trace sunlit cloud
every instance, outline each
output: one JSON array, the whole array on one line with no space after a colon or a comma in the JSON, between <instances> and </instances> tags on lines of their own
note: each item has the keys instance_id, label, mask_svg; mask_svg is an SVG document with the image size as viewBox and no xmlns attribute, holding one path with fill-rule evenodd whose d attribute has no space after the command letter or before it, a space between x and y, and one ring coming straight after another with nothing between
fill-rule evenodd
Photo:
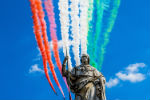
<instances>
[{"instance_id":1,"label":"sunlit cloud","mask_svg":"<svg viewBox=\"0 0 150 100\"><path fill-rule=\"evenodd\" d=\"M109 88L113 87L119 84L120 81L118 80L124 81L128 81L132 83L140 82L146 79L146 75L140 72L140 69L142 69L147 66L143 63L137 63L135 64L131 64L126 67L123 71L119 71L119 72L115 74L115 78L113 79L111 78L107 83L106 81L106 86Z\"/></svg>"},{"instance_id":2,"label":"sunlit cloud","mask_svg":"<svg viewBox=\"0 0 150 100\"><path fill-rule=\"evenodd\" d=\"M140 67L141 68L142 68L146 66L144 63L138 63L134 64L131 64L125 69L129 72L138 72Z\"/></svg>"},{"instance_id":3,"label":"sunlit cloud","mask_svg":"<svg viewBox=\"0 0 150 100\"><path fill-rule=\"evenodd\" d=\"M120 72L115 75L120 79L124 81L129 81L134 83L137 82L143 81L145 79L145 75L141 73L125 73L127 74L123 73Z\"/></svg>"},{"instance_id":4,"label":"sunlit cloud","mask_svg":"<svg viewBox=\"0 0 150 100\"><path fill-rule=\"evenodd\" d=\"M145 75L141 73L139 73L139 69L142 68L144 68L146 65L143 63L138 63L134 64L130 64L125 70L126 71L121 71L116 74L116 76L120 79L124 81L129 81L134 83L137 82L143 81L145 79Z\"/></svg>"},{"instance_id":5,"label":"sunlit cloud","mask_svg":"<svg viewBox=\"0 0 150 100\"><path fill-rule=\"evenodd\" d=\"M40 73L44 73L44 71L40 68L39 68L37 64L34 64L34 66L33 64L29 70L29 73L40 72Z\"/></svg>"},{"instance_id":6,"label":"sunlit cloud","mask_svg":"<svg viewBox=\"0 0 150 100\"><path fill-rule=\"evenodd\" d=\"M111 78L107 83L106 81L106 85L109 89L110 88L117 85L119 82L119 80L117 78L113 79Z\"/></svg>"}]
</instances>

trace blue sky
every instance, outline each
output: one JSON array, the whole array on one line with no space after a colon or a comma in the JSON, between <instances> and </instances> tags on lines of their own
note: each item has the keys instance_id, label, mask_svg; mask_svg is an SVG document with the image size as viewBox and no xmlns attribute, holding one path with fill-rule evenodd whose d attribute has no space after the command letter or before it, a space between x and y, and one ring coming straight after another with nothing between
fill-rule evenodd
<instances>
[{"instance_id":1,"label":"blue sky","mask_svg":"<svg viewBox=\"0 0 150 100\"><path fill-rule=\"evenodd\" d=\"M106 92L107 100L146 100L150 99L150 59L150 33L150 28L147 26L150 26L150 14L148 10L150 9L150 0L122 0L117 19L114 27L111 33L110 40L106 50L107 51L102 69L102 73L103 73L110 87L106 86ZM0 4L0 42L0 47L1 45L0 54L0 100L57 100L61 100L63 99L55 83L55 87L59 94L57 97L52 91L46 79L44 74L40 71L34 72L30 72L33 65L38 64L38 68L42 70L42 60L39 53L33 32L32 25L33 27L31 15L32 16L28 0L2 0ZM67 97L68 96L66 87L61 78L57 68L54 68L58 74L59 79L65 93ZM58 27L57 31L60 33L60 25L59 23L57 10L55 9ZM56 8L57 8L57 4L58 0L54 1ZM134 75L139 75L138 79L135 78ZM130 68L134 68L134 71L128 69ZM60 40L60 35L59 33L58 37ZM63 55L60 59L63 60ZM133 77L128 76L133 74ZM112 80L109 82L110 78ZM144 75L144 78L141 76Z\"/></svg>"}]
</instances>

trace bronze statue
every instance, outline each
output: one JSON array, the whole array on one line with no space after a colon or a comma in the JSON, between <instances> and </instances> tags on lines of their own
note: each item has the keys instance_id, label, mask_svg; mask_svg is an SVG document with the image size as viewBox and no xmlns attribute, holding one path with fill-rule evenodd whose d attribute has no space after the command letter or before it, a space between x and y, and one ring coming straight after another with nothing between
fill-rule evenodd
<instances>
[{"instance_id":1,"label":"bronze statue","mask_svg":"<svg viewBox=\"0 0 150 100\"><path fill-rule=\"evenodd\" d=\"M89 65L90 59L88 55L84 54L83 54L81 58L81 65L75 67L70 71L69 72L66 68L66 65L68 60L68 56L65 57L62 67L62 73L64 77L66 77L68 85L69 85L71 92L73 92L75 95L75 100L106 100L105 93L105 79L103 75L93 67Z\"/></svg>"}]
</instances>

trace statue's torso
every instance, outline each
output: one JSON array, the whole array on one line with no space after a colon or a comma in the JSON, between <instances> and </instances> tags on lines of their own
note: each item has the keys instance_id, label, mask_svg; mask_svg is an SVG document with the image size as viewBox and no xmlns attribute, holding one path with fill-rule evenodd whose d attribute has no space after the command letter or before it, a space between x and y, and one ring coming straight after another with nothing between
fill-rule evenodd
<instances>
[{"instance_id":1,"label":"statue's torso","mask_svg":"<svg viewBox=\"0 0 150 100\"><path fill-rule=\"evenodd\" d=\"M69 85L72 92L78 97L75 98L81 97L83 97L81 98L83 99L77 99L75 100L105 100L103 99L94 99L97 98L105 98L104 91L103 94L101 90L99 91L98 89L103 87L102 91L103 89L105 92L104 86L105 88L103 81L103 75L93 67L89 65L81 65L79 66L74 67L68 76L67 81ZM97 95L99 94L103 96L98 97ZM97 85L94 83L98 82L98 84ZM84 99L83 98L87 98L85 99Z\"/></svg>"},{"instance_id":2,"label":"statue's torso","mask_svg":"<svg viewBox=\"0 0 150 100\"><path fill-rule=\"evenodd\" d=\"M96 69L89 65L79 65L81 66L74 67L72 71L71 70L70 84L73 92L75 92L80 91L83 87L89 83L93 82L96 78L96 77L100 77L101 73L96 70Z\"/></svg>"}]
</instances>

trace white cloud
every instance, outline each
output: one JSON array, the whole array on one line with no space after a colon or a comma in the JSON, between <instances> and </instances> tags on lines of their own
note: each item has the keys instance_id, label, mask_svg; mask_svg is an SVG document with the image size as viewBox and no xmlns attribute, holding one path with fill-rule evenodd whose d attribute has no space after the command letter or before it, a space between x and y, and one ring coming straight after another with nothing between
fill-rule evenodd
<instances>
[{"instance_id":1,"label":"white cloud","mask_svg":"<svg viewBox=\"0 0 150 100\"><path fill-rule=\"evenodd\" d=\"M36 63L34 66L33 64L29 70L29 73L38 72L44 73L44 72L41 68L40 69Z\"/></svg>"},{"instance_id":2,"label":"white cloud","mask_svg":"<svg viewBox=\"0 0 150 100\"><path fill-rule=\"evenodd\" d=\"M137 63L135 64L130 64L126 69L127 71L132 72L138 72L140 67L141 68L142 68L146 66L144 63Z\"/></svg>"},{"instance_id":3,"label":"white cloud","mask_svg":"<svg viewBox=\"0 0 150 100\"><path fill-rule=\"evenodd\" d=\"M111 78L107 83L106 81L106 85L109 89L110 88L117 85L119 82L119 80L117 78L113 79Z\"/></svg>"},{"instance_id":4,"label":"white cloud","mask_svg":"<svg viewBox=\"0 0 150 100\"><path fill-rule=\"evenodd\" d=\"M125 70L126 71L121 71L116 74L116 76L120 79L124 81L129 81L134 83L135 82L139 82L144 80L145 79L145 75L141 73L139 73L139 68L144 68L146 65L143 63L138 63L134 64L130 64Z\"/></svg>"},{"instance_id":5,"label":"white cloud","mask_svg":"<svg viewBox=\"0 0 150 100\"><path fill-rule=\"evenodd\" d=\"M145 79L145 75L141 73L125 73L127 74L120 72L115 75L120 79L124 81L129 81L134 83L137 82L143 81Z\"/></svg>"},{"instance_id":6,"label":"white cloud","mask_svg":"<svg viewBox=\"0 0 150 100\"><path fill-rule=\"evenodd\" d=\"M140 68L143 68L147 66L143 63L138 63L134 64L131 64L124 69L126 70L120 71L117 73L116 72L116 76L113 80L112 77L107 83L106 81L106 85L109 89L110 88L117 85L118 83L119 85L119 80L126 81L128 81L132 83L140 82L144 80L145 80L146 76L145 78L146 75L142 73L140 73Z\"/></svg>"}]
</instances>

